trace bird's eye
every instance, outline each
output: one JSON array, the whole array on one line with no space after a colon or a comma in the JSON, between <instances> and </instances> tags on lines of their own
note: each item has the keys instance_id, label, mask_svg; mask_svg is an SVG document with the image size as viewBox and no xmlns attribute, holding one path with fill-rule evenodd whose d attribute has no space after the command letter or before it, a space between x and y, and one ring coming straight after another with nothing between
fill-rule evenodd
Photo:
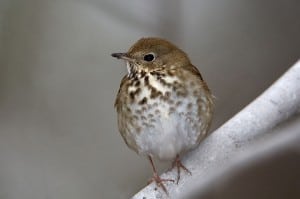
<instances>
[{"instance_id":1,"label":"bird's eye","mask_svg":"<svg viewBox=\"0 0 300 199\"><path fill-rule=\"evenodd\" d=\"M154 60L155 58L154 54L152 53L148 53L150 54L146 54L143 59L148 62L150 62Z\"/></svg>"}]
</instances>

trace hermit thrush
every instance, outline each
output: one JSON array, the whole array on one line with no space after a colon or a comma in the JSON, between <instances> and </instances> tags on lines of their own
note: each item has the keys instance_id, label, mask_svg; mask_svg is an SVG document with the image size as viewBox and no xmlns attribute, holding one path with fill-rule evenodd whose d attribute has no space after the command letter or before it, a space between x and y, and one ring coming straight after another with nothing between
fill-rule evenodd
<instances>
[{"instance_id":1,"label":"hermit thrush","mask_svg":"<svg viewBox=\"0 0 300 199\"><path fill-rule=\"evenodd\" d=\"M191 172L180 162L180 155L196 147L207 136L212 117L213 109L213 104L212 95L208 87L197 68L192 65L186 53L171 43L163 39L157 38L142 38L135 43L126 53L113 53L112 56L125 61L127 66L128 74L123 78L116 98L115 105L118 116L118 124L119 130L128 147L140 154L147 156L149 158L154 174L152 180L166 192L163 181L173 181L168 179L161 179L158 175L152 159L153 157L163 160L173 160L173 167L177 167L177 184L180 178L180 168L191 174Z\"/></svg>"}]
</instances>

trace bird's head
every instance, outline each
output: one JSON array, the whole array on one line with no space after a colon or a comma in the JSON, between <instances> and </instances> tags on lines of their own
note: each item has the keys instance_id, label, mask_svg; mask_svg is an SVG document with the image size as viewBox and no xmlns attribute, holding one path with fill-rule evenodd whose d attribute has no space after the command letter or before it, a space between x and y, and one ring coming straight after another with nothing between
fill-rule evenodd
<instances>
[{"instance_id":1,"label":"bird's head","mask_svg":"<svg viewBox=\"0 0 300 199\"><path fill-rule=\"evenodd\" d=\"M135 43L126 53L113 53L112 56L126 61L129 75L143 71L147 72L156 71L173 68L179 67L183 67L190 64L190 61L187 55L180 49L171 43L163 39L157 38L142 38Z\"/></svg>"}]
</instances>

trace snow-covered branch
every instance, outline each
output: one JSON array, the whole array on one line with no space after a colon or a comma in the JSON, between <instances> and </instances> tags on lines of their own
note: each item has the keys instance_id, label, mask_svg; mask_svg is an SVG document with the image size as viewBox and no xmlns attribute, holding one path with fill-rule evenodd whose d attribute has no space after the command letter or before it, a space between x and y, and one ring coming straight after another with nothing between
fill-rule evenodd
<instances>
[{"instance_id":1,"label":"snow-covered branch","mask_svg":"<svg viewBox=\"0 0 300 199\"><path fill-rule=\"evenodd\" d=\"M177 186L175 183L168 183L167 188L169 192L169 197L174 198L186 191L191 184L198 184L198 191L205 188L210 176L234 159L237 153L243 151L259 137L269 132L276 126L284 121L296 113L300 111L300 60L294 65L288 71L263 93L241 111L223 125L202 142L198 148L184 156L183 163L189 168L193 175L182 175L181 180ZM143 189L132 198L135 199L144 199L167 198L166 194L156 188L156 185L152 183ZM176 178L176 171L172 171L162 174L163 178Z\"/></svg>"}]
</instances>

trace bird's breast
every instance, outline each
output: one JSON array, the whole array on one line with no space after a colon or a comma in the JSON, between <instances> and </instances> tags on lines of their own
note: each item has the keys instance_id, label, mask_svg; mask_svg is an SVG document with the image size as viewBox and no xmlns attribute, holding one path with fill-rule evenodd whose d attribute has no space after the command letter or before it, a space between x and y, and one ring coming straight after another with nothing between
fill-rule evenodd
<instances>
[{"instance_id":1,"label":"bird's breast","mask_svg":"<svg viewBox=\"0 0 300 199\"><path fill-rule=\"evenodd\" d=\"M145 76L132 82L127 89L127 93L129 93L129 97L123 99L122 110L118 112L118 118L120 131L128 146L140 154L151 155L160 159L165 160L173 159L176 155L193 147L198 143L205 121L198 113L207 105L199 106L199 97L195 96L194 90L190 90L186 82L182 82L176 77L171 76L165 77L146 74Z\"/></svg>"}]
</instances>

